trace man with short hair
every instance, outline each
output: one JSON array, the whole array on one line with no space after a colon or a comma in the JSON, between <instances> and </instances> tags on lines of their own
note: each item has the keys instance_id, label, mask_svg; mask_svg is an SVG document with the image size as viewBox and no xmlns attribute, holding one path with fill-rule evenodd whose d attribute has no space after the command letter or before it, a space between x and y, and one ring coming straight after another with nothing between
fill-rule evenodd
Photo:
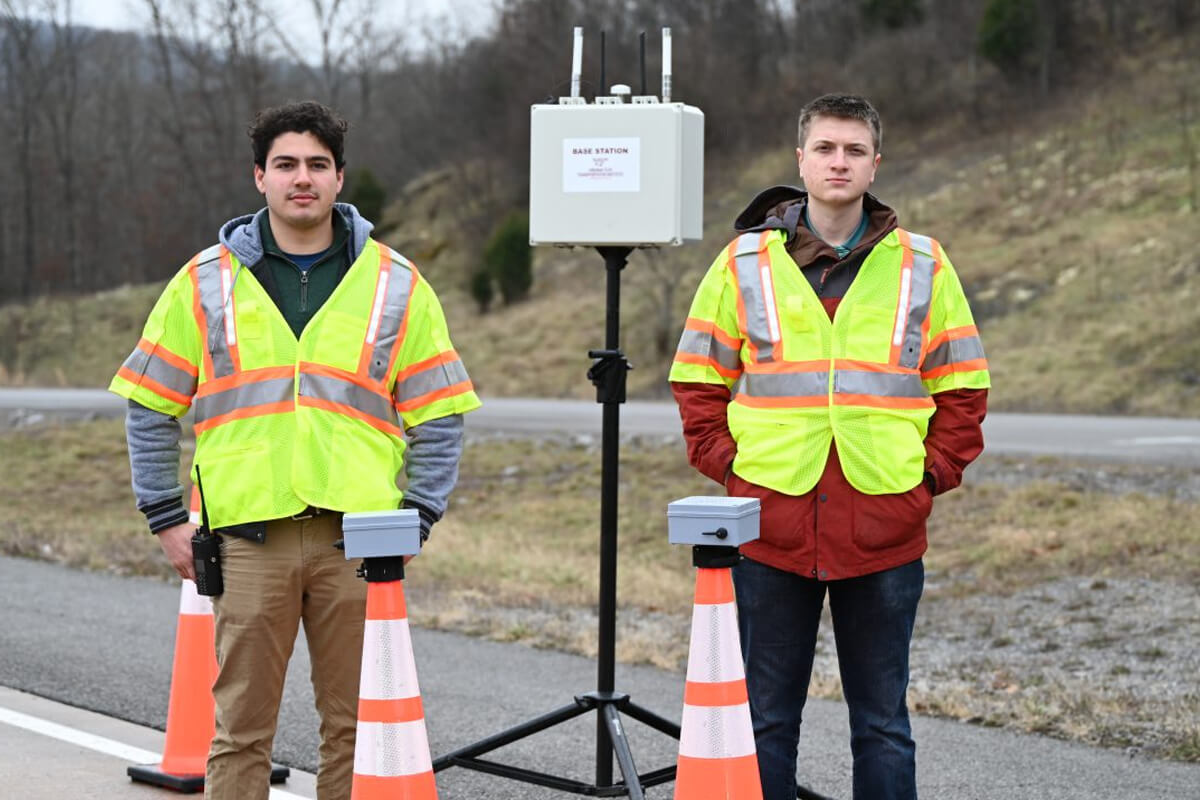
<instances>
[{"instance_id":1,"label":"man with short hair","mask_svg":"<svg viewBox=\"0 0 1200 800\"><path fill-rule=\"evenodd\" d=\"M764 800L791 800L797 796L797 746L824 598L829 596L843 690L850 714L854 797L863 800L916 798L915 755L906 702L911 637L924 577L922 560L933 496L959 486L963 470L983 449L981 429L990 379L982 346L956 273L938 241L898 228L895 212L867 193L882 157L879 114L864 98L850 95L824 95L805 106L800 115L797 160L805 190L780 185L761 192L734 223L739 234L713 263L696 293L670 374L692 465L736 496L757 497L761 503L760 539L741 547L744 558L734 569L739 624Z\"/></svg>"},{"instance_id":2,"label":"man with short hair","mask_svg":"<svg viewBox=\"0 0 1200 800\"><path fill-rule=\"evenodd\" d=\"M481 405L450 339L438 298L409 261L369 236L372 226L352 205L334 202L343 185L345 121L315 101L262 110L251 127L255 185L266 199L266 208L222 225L218 243L195 256L171 280L149 316L140 342L113 379L110 390L128 399L127 429L135 497L170 562L182 578L194 579L191 538L196 528L184 506L178 477L180 418L191 408L197 438L191 478L200 485L207 522L220 537L224 592L213 599L219 672L214 688L217 723L206 771L205 796L217 800L267 799L271 751L286 668L301 620L304 624L322 733L317 788L320 800L351 797L366 585L334 544L341 536L342 513L411 507L420 513L422 542L443 512L457 475L462 446L462 414ZM402 493L396 481L402 468L408 481Z\"/></svg>"}]
</instances>

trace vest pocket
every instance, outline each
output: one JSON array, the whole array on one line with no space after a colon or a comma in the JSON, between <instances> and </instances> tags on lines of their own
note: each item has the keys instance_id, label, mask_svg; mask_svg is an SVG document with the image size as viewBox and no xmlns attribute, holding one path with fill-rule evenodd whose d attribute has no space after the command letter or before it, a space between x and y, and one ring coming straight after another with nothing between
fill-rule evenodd
<instances>
[{"instance_id":1,"label":"vest pocket","mask_svg":"<svg viewBox=\"0 0 1200 800\"><path fill-rule=\"evenodd\" d=\"M199 459L192 471L193 482L199 468L204 492L204 502L213 527L224 527L245 522L263 521L277 515L272 505L275 499L268 487L275 486L273 465L267 443L245 445L211 446L202 448Z\"/></svg>"}]
</instances>

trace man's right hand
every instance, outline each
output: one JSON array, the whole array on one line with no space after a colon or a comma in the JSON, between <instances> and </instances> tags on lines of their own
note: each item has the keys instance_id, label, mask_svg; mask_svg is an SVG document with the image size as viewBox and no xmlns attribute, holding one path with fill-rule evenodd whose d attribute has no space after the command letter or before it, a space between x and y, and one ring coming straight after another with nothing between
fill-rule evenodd
<instances>
[{"instance_id":1,"label":"man's right hand","mask_svg":"<svg viewBox=\"0 0 1200 800\"><path fill-rule=\"evenodd\" d=\"M161 546L171 565L181 577L195 581L195 575L191 540L197 528L193 523L187 522L164 529L157 534Z\"/></svg>"}]
</instances>

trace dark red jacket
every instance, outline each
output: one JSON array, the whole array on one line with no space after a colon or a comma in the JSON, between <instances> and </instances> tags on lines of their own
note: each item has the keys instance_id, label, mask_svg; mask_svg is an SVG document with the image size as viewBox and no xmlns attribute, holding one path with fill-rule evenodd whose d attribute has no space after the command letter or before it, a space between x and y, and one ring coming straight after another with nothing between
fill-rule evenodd
<instances>
[{"instance_id":1,"label":"dark red jacket","mask_svg":"<svg viewBox=\"0 0 1200 800\"><path fill-rule=\"evenodd\" d=\"M730 495L757 497L761 503L760 539L742 547L743 555L774 567L821 580L836 580L868 574L908 563L922 556L927 548L926 520L932 508L932 496L959 486L964 468L983 451L981 424L986 412L987 389L962 389L934 394L935 409L926 435L926 481L904 494L868 495L855 490L844 477L835 444L815 489L801 496L790 496L752 484L729 472L737 448L728 428L726 412L732 393L722 384L671 382L671 388L680 409L689 462L704 475L724 485ZM755 227L783 227L782 219L793 225L787 249L813 284L832 320L841 299L869 250L896 226L894 212L868 195L865 206L870 221L861 243L843 259L796 220L795 205L806 202L806 196L794 189L791 196L779 186L755 199L762 210L755 214L755 203L739 217L739 230L749 229L746 218L766 221ZM765 199L778 202L762 209Z\"/></svg>"}]
</instances>

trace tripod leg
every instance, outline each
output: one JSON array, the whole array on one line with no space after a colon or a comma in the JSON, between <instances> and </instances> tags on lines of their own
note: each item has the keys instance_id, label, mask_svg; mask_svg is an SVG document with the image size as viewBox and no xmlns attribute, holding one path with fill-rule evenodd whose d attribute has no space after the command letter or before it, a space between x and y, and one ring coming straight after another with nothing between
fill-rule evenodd
<instances>
[{"instance_id":1,"label":"tripod leg","mask_svg":"<svg viewBox=\"0 0 1200 800\"><path fill-rule=\"evenodd\" d=\"M619 713L613 704L604 704L599 710L605 723L614 752L628 790L628 794L631 800L644 800L644 794L625 732L621 724Z\"/></svg>"},{"instance_id":2,"label":"tripod leg","mask_svg":"<svg viewBox=\"0 0 1200 800\"><path fill-rule=\"evenodd\" d=\"M577 702L562 707L554 711L434 759L433 764L434 773L453 765L456 759L465 758L472 758L498 748L585 713L589 710L587 706Z\"/></svg>"},{"instance_id":3,"label":"tripod leg","mask_svg":"<svg viewBox=\"0 0 1200 800\"><path fill-rule=\"evenodd\" d=\"M623 713L663 733L676 739L680 739L681 731L680 725L670 721L653 712L630 701L622 709Z\"/></svg>"},{"instance_id":4,"label":"tripod leg","mask_svg":"<svg viewBox=\"0 0 1200 800\"><path fill-rule=\"evenodd\" d=\"M825 795L820 794L802 785L797 787L797 796L798 800L832 800Z\"/></svg>"}]
</instances>

